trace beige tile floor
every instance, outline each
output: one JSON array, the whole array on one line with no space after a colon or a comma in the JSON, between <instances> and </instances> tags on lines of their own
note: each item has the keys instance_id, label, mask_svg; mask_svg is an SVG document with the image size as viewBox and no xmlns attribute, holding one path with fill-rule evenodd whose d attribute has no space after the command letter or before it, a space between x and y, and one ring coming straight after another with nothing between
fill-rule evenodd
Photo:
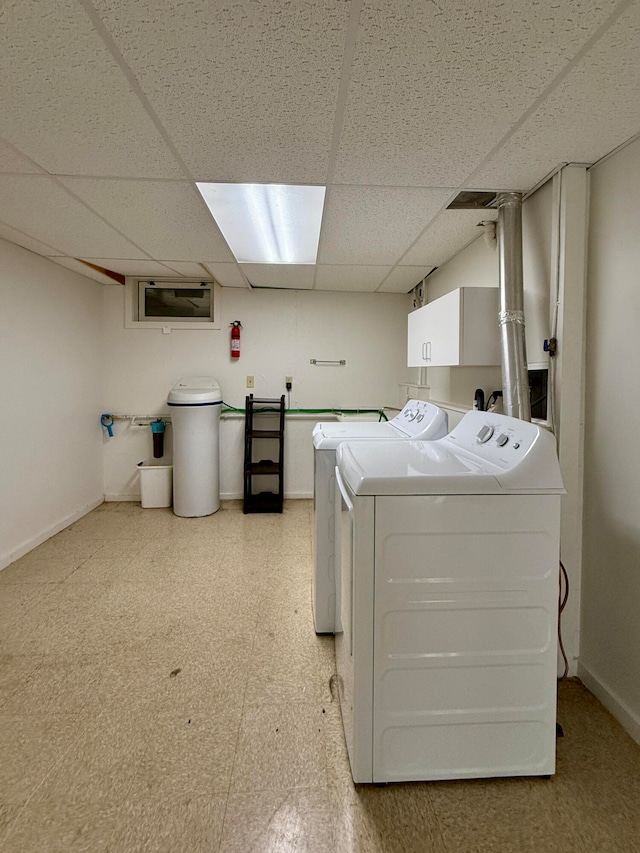
<instances>
[{"instance_id":1,"label":"beige tile floor","mask_svg":"<svg viewBox=\"0 0 640 853\"><path fill-rule=\"evenodd\" d=\"M335 667L332 640L314 635L310 606L312 505L310 501L289 501L282 515L242 515L240 503L226 502L218 513L205 519L178 519L168 510L142 510L136 503L105 504L0 573L0 849L6 853L92 851L222 851L226 853L396 853L471 853L475 851L640 851L640 749L577 680L561 684L559 706L565 737L558 741L558 774L551 780L529 779L353 787L338 712L327 685Z\"/></svg>"}]
</instances>

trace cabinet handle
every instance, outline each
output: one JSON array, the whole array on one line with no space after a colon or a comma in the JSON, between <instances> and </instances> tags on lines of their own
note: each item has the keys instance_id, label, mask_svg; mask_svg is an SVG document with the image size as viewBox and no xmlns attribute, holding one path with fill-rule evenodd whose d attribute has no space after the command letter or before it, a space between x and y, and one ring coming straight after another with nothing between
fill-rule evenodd
<instances>
[{"instance_id":1,"label":"cabinet handle","mask_svg":"<svg viewBox=\"0 0 640 853\"><path fill-rule=\"evenodd\" d=\"M431 361L431 341L422 343L422 359L425 361Z\"/></svg>"}]
</instances>

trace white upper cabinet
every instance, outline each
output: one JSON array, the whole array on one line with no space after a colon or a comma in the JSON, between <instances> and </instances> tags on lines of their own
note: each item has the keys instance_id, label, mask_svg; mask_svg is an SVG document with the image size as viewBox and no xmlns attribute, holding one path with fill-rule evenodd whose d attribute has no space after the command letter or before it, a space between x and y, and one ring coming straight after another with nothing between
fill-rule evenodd
<instances>
[{"instance_id":1,"label":"white upper cabinet","mask_svg":"<svg viewBox=\"0 0 640 853\"><path fill-rule=\"evenodd\" d=\"M462 287L450 292L408 315L408 367L495 365L500 365L501 359L498 316L499 312L499 288L477 287Z\"/></svg>"}]
</instances>

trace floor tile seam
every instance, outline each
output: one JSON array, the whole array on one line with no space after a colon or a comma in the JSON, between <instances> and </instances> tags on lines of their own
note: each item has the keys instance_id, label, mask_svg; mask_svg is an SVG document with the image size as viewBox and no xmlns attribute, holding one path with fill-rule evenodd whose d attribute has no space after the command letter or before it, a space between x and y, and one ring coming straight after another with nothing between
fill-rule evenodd
<instances>
[{"instance_id":1,"label":"floor tile seam","mask_svg":"<svg viewBox=\"0 0 640 853\"><path fill-rule=\"evenodd\" d=\"M227 816L228 807L232 784L237 761L239 745L245 709L245 702L248 685L248 678L244 679L244 687L242 693L242 702L240 706L239 722L236 734L235 742L232 759L224 813L222 821L218 851L221 849L222 841L224 833Z\"/></svg>"}]
</instances>

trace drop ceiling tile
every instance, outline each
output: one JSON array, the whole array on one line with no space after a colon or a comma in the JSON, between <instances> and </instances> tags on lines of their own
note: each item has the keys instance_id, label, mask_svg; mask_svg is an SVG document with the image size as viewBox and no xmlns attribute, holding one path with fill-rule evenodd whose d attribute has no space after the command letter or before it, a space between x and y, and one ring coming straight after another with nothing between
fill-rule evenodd
<instances>
[{"instance_id":1,"label":"drop ceiling tile","mask_svg":"<svg viewBox=\"0 0 640 853\"><path fill-rule=\"evenodd\" d=\"M241 269L253 287L277 288L286 289L312 289L315 269L314 265L242 264Z\"/></svg>"},{"instance_id":2,"label":"drop ceiling tile","mask_svg":"<svg viewBox=\"0 0 640 853\"><path fill-rule=\"evenodd\" d=\"M474 184L489 185L497 183L525 190L530 188L562 162L593 163L636 134L639 128L640 78L640 64L637 59L640 40L640 5L635 2L610 30L605 33L536 111L507 141L485 166L474 175Z\"/></svg>"},{"instance_id":3,"label":"drop ceiling tile","mask_svg":"<svg viewBox=\"0 0 640 853\"><path fill-rule=\"evenodd\" d=\"M13 147L0 140L0 174L36 174L43 172L37 165L14 149Z\"/></svg>"},{"instance_id":4,"label":"drop ceiling tile","mask_svg":"<svg viewBox=\"0 0 640 853\"><path fill-rule=\"evenodd\" d=\"M45 176L0 176L0 197L2 201L2 214L5 224L25 233L34 239L54 247L57 253L77 257L102 257L137 258L143 254L139 249L68 193L52 178Z\"/></svg>"},{"instance_id":5,"label":"drop ceiling tile","mask_svg":"<svg viewBox=\"0 0 640 853\"><path fill-rule=\"evenodd\" d=\"M440 266L483 232L477 225L484 220L497 220L497 212L492 210L443 210L430 224L414 245L402 258L402 265L422 265Z\"/></svg>"},{"instance_id":6,"label":"drop ceiling tile","mask_svg":"<svg viewBox=\"0 0 640 853\"><path fill-rule=\"evenodd\" d=\"M390 274L379 288L377 292L402 293L407 293L415 287L434 268L427 266L397 266Z\"/></svg>"},{"instance_id":7,"label":"drop ceiling tile","mask_svg":"<svg viewBox=\"0 0 640 853\"><path fill-rule=\"evenodd\" d=\"M3 5L3 24L0 30L0 70L5 96L0 98L0 135L51 173L122 176L185 177L183 171L133 91L127 79L93 26L80 3L70 0L11 0Z\"/></svg>"},{"instance_id":8,"label":"drop ceiling tile","mask_svg":"<svg viewBox=\"0 0 640 853\"><path fill-rule=\"evenodd\" d=\"M319 264L386 265L391 266L399 260L426 225L438 212L451 196L451 189L425 189L389 187L354 187L336 186L328 190L318 258Z\"/></svg>"},{"instance_id":9,"label":"drop ceiling tile","mask_svg":"<svg viewBox=\"0 0 640 853\"><path fill-rule=\"evenodd\" d=\"M203 180L301 182L323 183L326 179L350 4L338 0L318 2L283 2L279 0L241 0L204 3L199 0L136 0L94 0L94 4L180 153L196 177Z\"/></svg>"},{"instance_id":10,"label":"drop ceiling tile","mask_svg":"<svg viewBox=\"0 0 640 853\"><path fill-rule=\"evenodd\" d=\"M87 266L80 261L74 258L57 256L47 258L51 261L67 268L84 276L95 280L103 284L122 286L111 278Z\"/></svg>"},{"instance_id":11,"label":"drop ceiling tile","mask_svg":"<svg viewBox=\"0 0 640 853\"><path fill-rule=\"evenodd\" d=\"M153 259L185 261L206 257L222 261L230 261L234 258L192 182L109 180L99 180L87 178L64 178L62 182L109 222L125 233Z\"/></svg>"},{"instance_id":12,"label":"drop ceiling tile","mask_svg":"<svg viewBox=\"0 0 640 853\"><path fill-rule=\"evenodd\" d=\"M390 271L390 266L318 265L315 282L315 290L338 291L351 291L374 292Z\"/></svg>"},{"instance_id":13,"label":"drop ceiling tile","mask_svg":"<svg viewBox=\"0 0 640 853\"><path fill-rule=\"evenodd\" d=\"M193 278L209 278L210 276L209 272L200 262L193 262L169 260L162 260L163 263L172 270L181 276Z\"/></svg>"},{"instance_id":14,"label":"drop ceiling tile","mask_svg":"<svg viewBox=\"0 0 640 853\"><path fill-rule=\"evenodd\" d=\"M216 263L207 261L205 264L212 274L221 285L227 287L248 288L247 282L243 276L241 271L236 263Z\"/></svg>"},{"instance_id":15,"label":"drop ceiling tile","mask_svg":"<svg viewBox=\"0 0 640 853\"><path fill-rule=\"evenodd\" d=\"M86 260L87 262L110 270L126 276L148 276L171 277L174 271L168 266L159 262L151 260L128 260L109 258L97 258L86 257L81 260Z\"/></svg>"},{"instance_id":16,"label":"drop ceiling tile","mask_svg":"<svg viewBox=\"0 0 640 853\"><path fill-rule=\"evenodd\" d=\"M364 0L334 176L334 181L345 183L427 186L459 186L586 42L617 5L617 0L559 0L552 4L546 0L505 0L499 3L471 4L465 0L442 3L418 2L414 0Z\"/></svg>"},{"instance_id":17,"label":"drop ceiling tile","mask_svg":"<svg viewBox=\"0 0 640 853\"><path fill-rule=\"evenodd\" d=\"M45 255L55 254L55 248L30 237L15 229L0 222L0 238L9 241L38 254Z\"/></svg>"}]
</instances>

